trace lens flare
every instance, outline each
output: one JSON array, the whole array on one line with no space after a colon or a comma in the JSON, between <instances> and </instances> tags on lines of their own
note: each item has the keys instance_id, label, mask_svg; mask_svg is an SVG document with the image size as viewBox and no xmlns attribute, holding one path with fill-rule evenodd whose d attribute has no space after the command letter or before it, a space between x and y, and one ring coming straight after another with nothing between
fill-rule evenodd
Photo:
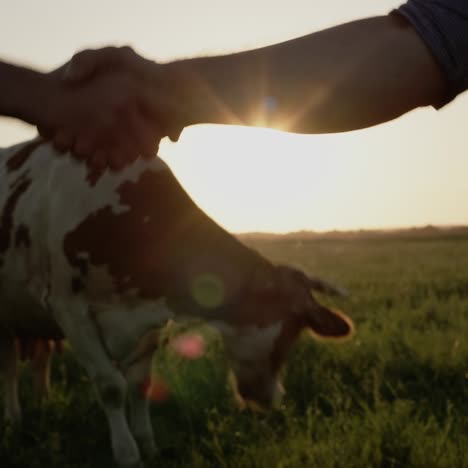
<instances>
[{"instance_id":1,"label":"lens flare","mask_svg":"<svg viewBox=\"0 0 468 468\"><path fill-rule=\"evenodd\" d=\"M205 350L205 343L204 338L197 334L191 334L179 337L172 342L172 347L176 352L176 353L185 358L190 360L194 360L200 358L204 354Z\"/></svg>"},{"instance_id":2,"label":"lens flare","mask_svg":"<svg viewBox=\"0 0 468 468\"><path fill-rule=\"evenodd\" d=\"M223 282L219 277L214 274L208 273L204 273L195 277L191 284L191 290L192 296L196 303L205 308L214 308L221 305L225 296L225 290Z\"/></svg>"},{"instance_id":3,"label":"lens flare","mask_svg":"<svg viewBox=\"0 0 468 468\"><path fill-rule=\"evenodd\" d=\"M269 113L275 112L278 108L278 101L276 97L274 96L266 96L263 101L263 105L266 112Z\"/></svg>"},{"instance_id":4,"label":"lens flare","mask_svg":"<svg viewBox=\"0 0 468 468\"><path fill-rule=\"evenodd\" d=\"M170 391L169 387L165 381L160 377L154 374L153 377L148 379L143 383L142 387L142 391L146 398L151 401L157 403L162 403L168 400L170 396Z\"/></svg>"}]
</instances>

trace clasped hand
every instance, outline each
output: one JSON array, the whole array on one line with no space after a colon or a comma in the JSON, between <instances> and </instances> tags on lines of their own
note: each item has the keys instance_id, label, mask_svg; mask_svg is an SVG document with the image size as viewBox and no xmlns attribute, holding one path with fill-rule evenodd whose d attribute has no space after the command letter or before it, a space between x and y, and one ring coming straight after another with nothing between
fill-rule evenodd
<instances>
[{"instance_id":1,"label":"clasped hand","mask_svg":"<svg viewBox=\"0 0 468 468\"><path fill-rule=\"evenodd\" d=\"M145 59L137 54L130 47L109 47L101 49L83 51L77 54L67 63L47 76L49 93L47 109L42 110L38 128L41 135L51 140L56 148L62 152L70 150L77 158L84 159L90 165L96 168L108 167L117 170L139 157L153 157L157 152L162 137L168 136L176 142L183 128L177 123L176 101L168 96L164 80L158 64Z\"/></svg>"}]
</instances>

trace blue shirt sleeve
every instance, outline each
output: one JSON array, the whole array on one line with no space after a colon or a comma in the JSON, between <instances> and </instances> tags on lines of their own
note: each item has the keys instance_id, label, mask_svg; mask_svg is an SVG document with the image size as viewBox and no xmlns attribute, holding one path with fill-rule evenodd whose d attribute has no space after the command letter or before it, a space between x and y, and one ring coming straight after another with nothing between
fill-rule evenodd
<instances>
[{"instance_id":1,"label":"blue shirt sleeve","mask_svg":"<svg viewBox=\"0 0 468 468\"><path fill-rule=\"evenodd\" d=\"M430 50L445 74L449 87L449 93L439 107L441 107L449 102L457 95L468 89L468 0L409 0L395 11L405 17L413 26Z\"/></svg>"}]
</instances>

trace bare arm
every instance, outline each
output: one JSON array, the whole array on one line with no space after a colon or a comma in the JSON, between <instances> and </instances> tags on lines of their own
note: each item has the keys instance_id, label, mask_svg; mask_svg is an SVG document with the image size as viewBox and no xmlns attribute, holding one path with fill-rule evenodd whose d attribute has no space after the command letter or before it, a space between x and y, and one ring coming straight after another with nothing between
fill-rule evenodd
<instances>
[{"instance_id":1,"label":"bare arm","mask_svg":"<svg viewBox=\"0 0 468 468\"><path fill-rule=\"evenodd\" d=\"M47 96L50 91L50 87L47 82L44 75L35 71L2 62L0 62L0 115L12 117L20 119L32 124L36 124L39 119L39 109L43 109L47 101Z\"/></svg>"},{"instance_id":2,"label":"bare arm","mask_svg":"<svg viewBox=\"0 0 468 468\"><path fill-rule=\"evenodd\" d=\"M61 78L65 66L54 73L46 74L6 63L0 61L0 115L17 118L37 126L44 135L52 137L58 150L73 150L76 155L90 160L93 165L102 167L108 165L117 169L140 155L153 156L164 133L155 121L151 86L142 82L138 77L125 72L103 74L78 86L64 84Z\"/></svg>"},{"instance_id":3,"label":"bare arm","mask_svg":"<svg viewBox=\"0 0 468 468\"><path fill-rule=\"evenodd\" d=\"M372 126L395 118L417 107L438 104L447 92L445 79L435 60L418 35L405 19L397 15L391 15L365 19L345 24L279 44L251 51L225 56L192 59L156 67L156 75L164 81L165 71L170 78L166 83L169 93L179 97L181 107L184 111L179 117L181 126L202 123L261 125L302 133L340 132Z\"/></svg>"},{"instance_id":4,"label":"bare arm","mask_svg":"<svg viewBox=\"0 0 468 468\"><path fill-rule=\"evenodd\" d=\"M128 48L111 47L80 52L72 59L67 80L71 82L81 82L118 70L133 73L152 89L151 100L155 119L172 139L176 140L181 130L186 126L204 123L253 125L309 134L350 131L379 124L393 119L417 107L442 104L449 94L449 85L447 77L415 29L399 14L391 14L347 23L285 42L254 50L224 56L195 58L161 65L143 58Z\"/></svg>"}]
</instances>

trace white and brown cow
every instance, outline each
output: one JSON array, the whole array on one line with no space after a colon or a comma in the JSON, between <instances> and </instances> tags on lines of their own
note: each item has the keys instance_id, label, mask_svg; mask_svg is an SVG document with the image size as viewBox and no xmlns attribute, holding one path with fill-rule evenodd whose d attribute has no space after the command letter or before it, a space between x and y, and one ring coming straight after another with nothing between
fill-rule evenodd
<instances>
[{"instance_id":1,"label":"white and brown cow","mask_svg":"<svg viewBox=\"0 0 468 468\"><path fill-rule=\"evenodd\" d=\"M170 319L201 318L221 332L235 375L240 396L264 405L271 405L279 392L278 371L292 343L303 329L310 329L316 337L333 338L348 337L354 329L350 319L317 303L309 290L336 293L335 289L321 280L308 278L301 272L285 266L275 266L244 245L216 224L193 203L162 159L137 160L121 172L96 171L67 155L58 155L49 145L38 139L0 151L0 330L5 348L17 338L66 339L93 382L109 423L113 453L118 464L123 467L140 466L140 450L154 450L153 436L145 399L139 389L147 378L157 330ZM129 415L124 414L126 399L129 403Z\"/></svg>"}]
</instances>

